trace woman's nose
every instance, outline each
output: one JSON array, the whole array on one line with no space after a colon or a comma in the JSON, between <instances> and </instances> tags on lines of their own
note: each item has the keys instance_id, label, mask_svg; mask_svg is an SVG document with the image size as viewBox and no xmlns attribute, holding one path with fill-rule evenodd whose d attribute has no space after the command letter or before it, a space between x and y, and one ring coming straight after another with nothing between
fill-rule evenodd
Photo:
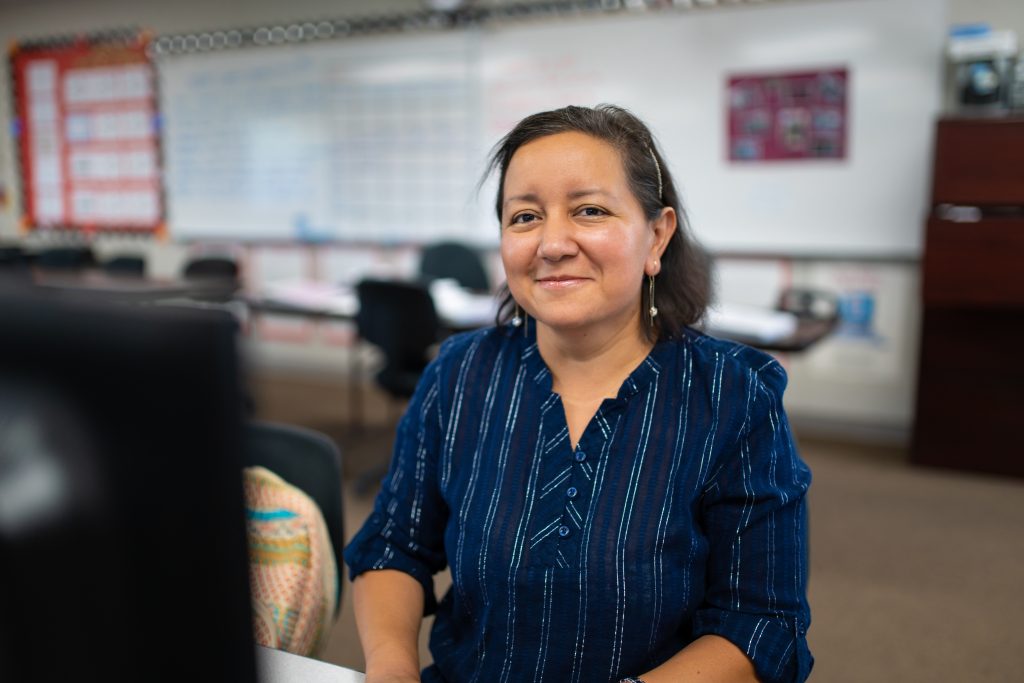
<instances>
[{"instance_id":1,"label":"woman's nose","mask_svg":"<svg viewBox=\"0 0 1024 683\"><path fill-rule=\"evenodd\" d=\"M541 258L551 261L555 261L575 255L578 251L578 245L575 240L571 221L565 217L548 216L542 226L538 248L538 254Z\"/></svg>"}]
</instances>

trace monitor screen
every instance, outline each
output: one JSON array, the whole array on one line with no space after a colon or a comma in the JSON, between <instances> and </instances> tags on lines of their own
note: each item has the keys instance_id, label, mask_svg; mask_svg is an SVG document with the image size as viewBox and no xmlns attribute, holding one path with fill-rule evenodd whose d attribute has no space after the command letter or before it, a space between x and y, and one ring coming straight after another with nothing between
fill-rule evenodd
<instances>
[{"instance_id":1,"label":"monitor screen","mask_svg":"<svg viewBox=\"0 0 1024 683\"><path fill-rule=\"evenodd\" d=\"M218 311L120 305L8 287L0 293L0 601L0 680L255 680L241 474L242 394L234 318Z\"/></svg>"}]
</instances>

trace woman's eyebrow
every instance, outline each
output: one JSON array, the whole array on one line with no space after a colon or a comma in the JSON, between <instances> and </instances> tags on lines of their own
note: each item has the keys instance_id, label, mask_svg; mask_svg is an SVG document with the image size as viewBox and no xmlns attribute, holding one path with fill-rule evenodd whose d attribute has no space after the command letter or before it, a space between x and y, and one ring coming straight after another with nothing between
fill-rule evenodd
<instances>
[{"instance_id":1,"label":"woman's eyebrow","mask_svg":"<svg viewBox=\"0 0 1024 683\"><path fill-rule=\"evenodd\" d=\"M539 203L539 199L538 195L531 193L516 195L505 199L502 205L504 207L515 201L519 201Z\"/></svg>"},{"instance_id":2,"label":"woman's eyebrow","mask_svg":"<svg viewBox=\"0 0 1024 683\"><path fill-rule=\"evenodd\" d=\"M569 193L568 196L571 199L577 199L588 196L597 195L603 195L610 198L615 197L611 193L599 188L590 188L588 189L577 190Z\"/></svg>"}]
</instances>

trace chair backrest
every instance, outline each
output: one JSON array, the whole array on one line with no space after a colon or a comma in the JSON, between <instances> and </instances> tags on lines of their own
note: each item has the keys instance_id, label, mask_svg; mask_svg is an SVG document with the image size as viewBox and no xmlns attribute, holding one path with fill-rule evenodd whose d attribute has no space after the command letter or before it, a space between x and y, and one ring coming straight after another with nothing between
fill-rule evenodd
<instances>
[{"instance_id":1,"label":"chair backrest","mask_svg":"<svg viewBox=\"0 0 1024 683\"><path fill-rule=\"evenodd\" d=\"M30 258L20 246L10 246L4 245L0 247L0 281L17 278L27 280L31 278L30 263Z\"/></svg>"},{"instance_id":2,"label":"chair backrest","mask_svg":"<svg viewBox=\"0 0 1024 683\"><path fill-rule=\"evenodd\" d=\"M427 246L422 252L420 266L420 276L427 281L435 279L451 278L467 289L479 291L490 291L490 281L482 259L478 251L467 245L457 242L440 242Z\"/></svg>"},{"instance_id":3,"label":"chair backrest","mask_svg":"<svg viewBox=\"0 0 1024 683\"><path fill-rule=\"evenodd\" d=\"M27 257L22 247L10 245L0 245L0 266L11 265L19 265L27 261Z\"/></svg>"},{"instance_id":4,"label":"chair backrest","mask_svg":"<svg viewBox=\"0 0 1024 683\"><path fill-rule=\"evenodd\" d=\"M112 275L121 276L134 276L141 277L145 275L145 257L136 255L120 255L109 258L103 262L103 267L104 271Z\"/></svg>"},{"instance_id":5,"label":"chair backrest","mask_svg":"<svg viewBox=\"0 0 1024 683\"><path fill-rule=\"evenodd\" d=\"M186 263L183 274L186 279L224 279L237 280L239 272L238 264L235 260L227 257L199 257L190 260Z\"/></svg>"},{"instance_id":6,"label":"chair backrest","mask_svg":"<svg viewBox=\"0 0 1024 683\"><path fill-rule=\"evenodd\" d=\"M396 396L403 397L411 396L422 372L429 361L428 351L439 339L439 322L429 290L422 284L368 279L358 283L359 310L356 320L360 337L383 350L386 365L376 378L383 388Z\"/></svg>"},{"instance_id":7,"label":"chair backrest","mask_svg":"<svg viewBox=\"0 0 1024 683\"><path fill-rule=\"evenodd\" d=\"M90 267L96 264L95 256L90 246L76 246L74 247L55 247L42 250L34 257L34 265L40 268L71 270Z\"/></svg>"},{"instance_id":8,"label":"chair backrest","mask_svg":"<svg viewBox=\"0 0 1024 683\"><path fill-rule=\"evenodd\" d=\"M329 437L317 431L290 425L251 420L246 428L243 458L246 465L256 465L264 467L307 494L319 507L327 525L338 571L343 567L341 555L344 542L344 522L342 492L342 463L340 450ZM339 589L336 607L340 606L341 594Z\"/></svg>"}]
</instances>

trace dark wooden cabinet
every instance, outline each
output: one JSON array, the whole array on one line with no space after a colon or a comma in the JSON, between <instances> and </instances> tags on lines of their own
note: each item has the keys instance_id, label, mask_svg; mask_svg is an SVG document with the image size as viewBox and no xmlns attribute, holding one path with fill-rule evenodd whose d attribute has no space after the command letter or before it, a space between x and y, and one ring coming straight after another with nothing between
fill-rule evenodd
<instances>
[{"instance_id":1,"label":"dark wooden cabinet","mask_svg":"<svg viewBox=\"0 0 1024 683\"><path fill-rule=\"evenodd\" d=\"M915 463L1024 477L1024 291L1024 119L941 120L937 128L933 186L933 210L927 222L922 270L922 328L915 421L911 457ZM948 205L971 206L972 221L960 222L947 218L966 214L949 210Z\"/></svg>"},{"instance_id":2,"label":"dark wooden cabinet","mask_svg":"<svg viewBox=\"0 0 1024 683\"><path fill-rule=\"evenodd\" d=\"M928 220L922 275L923 302L926 309L940 307L994 308L1005 307L1024 309L1024 218L983 218L978 222L960 223L933 216Z\"/></svg>"},{"instance_id":3,"label":"dark wooden cabinet","mask_svg":"<svg viewBox=\"0 0 1024 683\"><path fill-rule=\"evenodd\" d=\"M944 203L985 207L1000 206L1024 207L1024 118L990 118L986 119L942 119L937 126L934 158L932 204L937 206Z\"/></svg>"}]
</instances>

